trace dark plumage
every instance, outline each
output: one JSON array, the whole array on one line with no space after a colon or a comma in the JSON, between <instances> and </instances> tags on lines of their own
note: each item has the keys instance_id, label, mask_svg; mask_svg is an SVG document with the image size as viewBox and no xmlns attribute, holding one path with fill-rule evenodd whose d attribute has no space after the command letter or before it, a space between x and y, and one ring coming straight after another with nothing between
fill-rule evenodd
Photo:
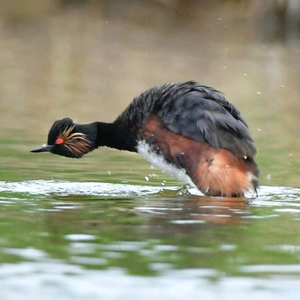
<instances>
[{"instance_id":1,"label":"dark plumage","mask_svg":"<svg viewBox=\"0 0 300 300\"><path fill-rule=\"evenodd\" d=\"M205 193L212 195L241 195L249 188L256 190L257 184L258 170L253 159L256 153L254 142L250 135L247 124L238 111L221 93L212 88L200 85L193 81L174 84L167 84L162 86L150 88L134 99L123 113L112 123L96 122L84 125L74 124L72 120L68 118L55 122L49 132L47 145L32 152L49 151L53 153L69 157L80 157L100 146L106 146L122 150L137 152L139 148L139 142L145 141L152 151L164 157L166 161L176 168L183 169L197 187ZM222 179L217 176L218 172L227 178ZM194 151L190 154L190 149L193 145ZM205 176L210 179L203 182ZM233 182L241 180L243 184ZM218 186L215 181L222 181ZM235 191L234 185L239 186Z\"/></svg>"}]
</instances>

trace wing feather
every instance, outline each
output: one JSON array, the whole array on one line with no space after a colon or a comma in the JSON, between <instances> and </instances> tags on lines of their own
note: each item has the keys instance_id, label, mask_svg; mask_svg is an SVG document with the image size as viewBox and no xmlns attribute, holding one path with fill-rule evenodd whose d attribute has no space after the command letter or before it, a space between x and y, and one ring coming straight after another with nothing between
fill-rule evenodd
<instances>
[{"instance_id":1,"label":"wing feather","mask_svg":"<svg viewBox=\"0 0 300 300\"><path fill-rule=\"evenodd\" d=\"M191 81L179 84L165 86L161 95L159 103L155 108L155 112L161 119L164 125L173 132L193 139L203 143L207 143L216 149L221 148L227 149L239 157L243 157L247 156L252 157L256 154L256 150L253 140L250 135L247 124L239 112L220 92L208 87L199 85L198 83Z\"/></svg>"}]
</instances>

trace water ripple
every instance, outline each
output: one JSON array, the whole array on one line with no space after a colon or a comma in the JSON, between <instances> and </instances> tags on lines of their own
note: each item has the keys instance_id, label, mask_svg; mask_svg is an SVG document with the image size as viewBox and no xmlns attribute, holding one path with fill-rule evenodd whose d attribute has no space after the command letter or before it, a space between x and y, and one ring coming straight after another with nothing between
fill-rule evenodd
<instances>
[{"instance_id":1,"label":"water ripple","mask_svg":"<svg viewBox=\"0 0 300 300\"><path fill-rule=\"evenodd\" d=\"M21 193L25 193L33 195L44 195L55 194L64 196L71 195L83 195L106 196L120 196L125 197L140 196L158 193L164 189L171 189L175 191L176 187L169 187L165 188L150 186L139 186L124 184L117 184L98 182L76 182L56 181L34 180L33 181L11 182L0 181L0 192Z\"/></svg>"},{"instance_id":2,"label":"water ripple","mask_svg":"<svg viewBox=\"0 0 300 300\"><path fill-rule=\"evenodd\" d=\"M163 188L158 186L144 186L124 184L118 184L99 182L74 182L62 181L30 180L32 181L10 182L0 181L0 192L17 193L23 193L33 195L48 195L53 194L65 196L70 195L83 195L106 196L117 196L128 197L148 195L158 193L164 190L177 190L181 188L177 186L164 186ZM300 200L300 189L287 187L261 186L258 192L259 197L250 201L252 205L263 206L281 206L283 201L299 207L300 203L295 203L295 200ZM187 190L191 195L202 196L203 194L195 188L191 188ZM0 201L7 201L6 198L1 197Z\"/></svg>"},{"instance_id":3,"label":"water ripple","mask_svg":"<svg viewBox=\"0 0 300 300\"><path fill-rule=\"evenodd\" d=\"M159 277L147 277L129 276L117 268L103 271L84 269L79 266L51 261L44 263L37 262L33 263L24 262L16 264L2 264L0 268L0 275L4 288L1 292L1 299L25 299L24 295L34 295L34 299L46 300L51 299L87 299L91 300L102 299L162 299L186 299L253 299L262 300L298 299L298 294L299 279L291 276L287 278L278 276L272 279L237 277L224 277L216 282L211 282L207 278L221 275L217 271L210 269L167 270L166 266L162 265L165 270ZM292 266L289 271L298 272L299 266ZM152 266L156 268L162 268L158 265ZM96 261L101 265L104 261ZM257 271L247 269L248 272Z\"/></svg>"}]
</instances>

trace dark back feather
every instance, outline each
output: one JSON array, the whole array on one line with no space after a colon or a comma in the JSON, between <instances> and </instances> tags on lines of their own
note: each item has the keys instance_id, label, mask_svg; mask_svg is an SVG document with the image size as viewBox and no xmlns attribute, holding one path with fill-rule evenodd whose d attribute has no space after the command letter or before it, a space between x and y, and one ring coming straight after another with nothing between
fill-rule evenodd
<instances>
[{"instance_id":1,"label":"dark back feather","mask_svg":"<svg viewBox=\"0 0 300 300\"><path fill-rule=\"evenodd\" d=\"M257 153L252 139L249 132L247 124L237 109L218 91L210 87L203 86L194 81L188 81L183 83L173 84L168 84L158 87L151 88L143 93L133 101L125 111L115 122L122 123L122 127L133 128L135 132L147 119L150 115L154 114L160 118L164 126L173 132L193 139L203 143L207 143L216 149L221 148L227 149L237 156L242 157L248 156L252 157Z\"/></svg>"}]
</instances>

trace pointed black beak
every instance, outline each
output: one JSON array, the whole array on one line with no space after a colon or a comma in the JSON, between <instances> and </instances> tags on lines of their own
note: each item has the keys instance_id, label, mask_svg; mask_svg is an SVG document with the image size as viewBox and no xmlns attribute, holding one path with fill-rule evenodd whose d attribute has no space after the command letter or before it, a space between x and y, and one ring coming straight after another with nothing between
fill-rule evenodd
<instances>
[{"instance_id":1,"label":"pointed black beak","mask_svg":"<svg viewBox=\"0 0 300 300\"><path fill-rule=\"evenodd\" d=\"M46 152L50 151L53 147L53 145L43 145L42 147L31 150L30 152L36 153L39 152Z\"/></svg>"}]
</instances>

